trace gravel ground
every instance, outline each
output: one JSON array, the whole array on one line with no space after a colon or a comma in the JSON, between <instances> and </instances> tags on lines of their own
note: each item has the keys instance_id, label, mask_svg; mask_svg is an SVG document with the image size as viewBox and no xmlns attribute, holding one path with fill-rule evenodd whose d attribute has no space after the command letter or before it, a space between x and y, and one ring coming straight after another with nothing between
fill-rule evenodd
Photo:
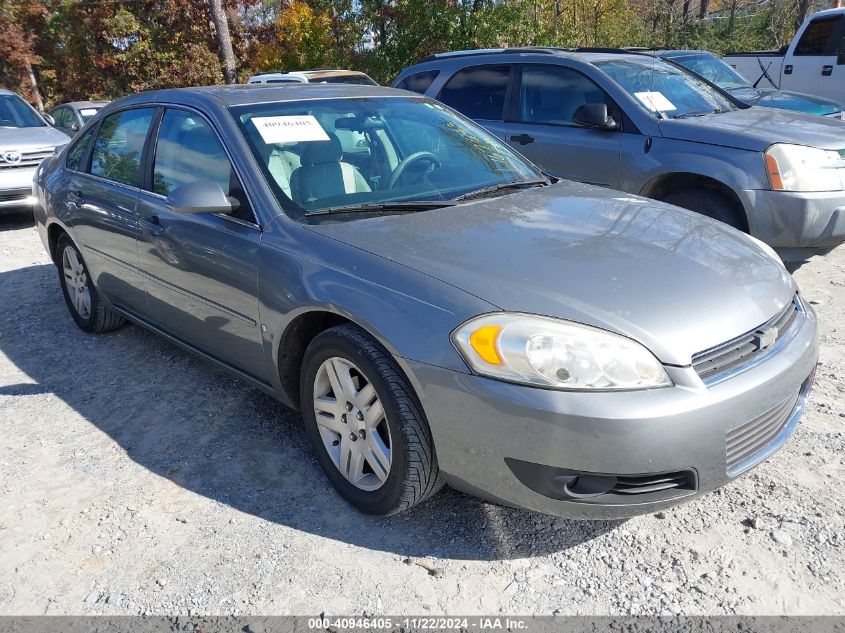
<instances>
[{"instance_id":1,"label":"gravel ground","mask_svg":"<svg viewBox=\"0 0 845 633\"><path fill-rule=\"evenodd\" d=\"M0 218L0 614L553 614L845 614L845 315L845 247L804 264L794 275L819 314L823 333L818 379L802 423L785 448L751 473L719 491L670 511L619 522L577 522L493 506L448 489L409 514L383 520L354 512L330 488L311 456L297 414L153 335L133 326L99 338L77 330L63 304L56 274L26 217Z\"/></svg>"}]
</instances>

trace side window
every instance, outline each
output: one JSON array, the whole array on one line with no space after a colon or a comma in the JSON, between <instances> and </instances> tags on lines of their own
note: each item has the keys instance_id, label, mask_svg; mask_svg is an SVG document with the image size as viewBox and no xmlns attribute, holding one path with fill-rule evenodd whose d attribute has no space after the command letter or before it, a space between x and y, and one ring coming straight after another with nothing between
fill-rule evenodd
<instances>
[{"instance_id":1,"label":"side window","mask_svg":"<svg viewBox=\"0 0 845 633\"><path fill-rule=\"evenodd\" d=\"M54 119L57 127L64 127L66 128L70 126L70 122L67 115L69 109L62 107L58 108L52 112L52 116Z\"/></svg>"},{"instance_id":2,"label":"side window","mask_svg":"<svg viewBox=\"0 0 845 633\"><path fill-rule=\"evenodd\" d=\"M522 72L522 80L520 92L521 118L522 122L562 125L573 125L573 114L579 107L588 103L606 103L610 109L612 104L604 92L589 79L578 71L566 67L544 66L525 66Z\"/></svg>"},{"instance_id":3,"label":"side window","mask_svg":"<svg viewBox=\"0 0 845 633\"><path fill-rule=\"evenodd\" d=\"M145 141L155 110L151 108L127 110L110 115L103 120L94 144L90 170L91 174L129 185L136 186L138 182L141 155Z\"/></svg>"},{"instance_id":4,"label":"side window","mask_svg":"<svg viewBox=\"0 0 845 633\"><path fill-rule=\"evenodd\" d=\"M412 91L423 95L428 89L439 74L439 70L431 70L429 71L424 71L412 74L406 77L397 84L394 88Z\"/></svg>"},{"instance_id":5,"label":"side window","mask_svg":"<svg viewBox=\"0 0 845 633\"><path fill-rule=\"evenodd\" d=\"M66 168L77 171L84 171L84 166L81 162L90 144L93 137L93 129L90 129L79 138L68 152L66 160Z\"/></svg>"},{"instance_id":6,"label":"side window","mask_svg":"<svg viewBox=\"0 0 845 633\"><path fill-rule=\"evenodd\" d=\"M795 48L794 55L799 56L820 56L836 54L834 39L844 19L842 15L829 16L813 20L807 27Z\"/></svg>"},{"instance_id":7,"label":"side window","mask_svg":"<svg viewBox=\"0 0 845 633\"><path fill-rule=\"evenodd\" d=\"M168 108L162 118L156 145L153 172L153 192L166 196L182 184L199 181L210 181L218 184L227 195L237 199L241 206L235 216L255 223L253 214L247 207L248 202L226 153L215 132L203 118L192 112Z\"/></svg>"},{"instance_id":8,"label":"side window","mask_svg":"<svg viewBox=\"0 0 845 633\"><path fill-rule=\"evenodd\" d=\"M510 67L506 65L498 66L480 66L463 69L452 76L440 92L437 99L472 119L499 121L503 120L505 99L510 71Z\"/></svg>"}]
</instances>

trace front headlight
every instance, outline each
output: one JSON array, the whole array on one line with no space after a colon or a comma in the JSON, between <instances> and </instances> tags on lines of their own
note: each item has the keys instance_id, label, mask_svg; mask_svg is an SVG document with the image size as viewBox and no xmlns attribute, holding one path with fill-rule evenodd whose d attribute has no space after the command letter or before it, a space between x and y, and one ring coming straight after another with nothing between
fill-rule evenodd
<instances>
[{"instance_id":1,"label":"front headlight","mask_svg":"<svg viewBox=\"0 0 845 633\"><path fill-rule=\"evenodd\" d=\"M842 159L839 152L798 145L784 144L774 144L765 151L765 162L772 190L778 191L809 192L840 191L844 188L839 169L843 167Z\"/></svg>"},{"instance_id":2,"label":"front headlight","mask_svg":"<svg viewBox=\"0 0 845 633\"><path fill-rule=\"evenodd\" d=\"M593 327L559 319L515 313L492 313L471 319L453 332L452 341L472 369L480 375L522 384L573 390L627 390L671 386L672 382L661 364L645 347L626 337Z\"/></svg>"}]
</instances>

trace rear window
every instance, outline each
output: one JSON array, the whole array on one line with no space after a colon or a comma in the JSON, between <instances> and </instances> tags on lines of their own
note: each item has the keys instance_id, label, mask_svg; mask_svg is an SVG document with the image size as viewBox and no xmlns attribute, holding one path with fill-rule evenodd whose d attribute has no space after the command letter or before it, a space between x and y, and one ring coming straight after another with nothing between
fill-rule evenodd
<instances>
[{"instance_id":1,"label":"rear window","mask_svg":"<svg viewBox=\"0 0 845 633\"><path fill-rule=\"evenodd\" d=\"M397 83L395 87L401 89L412 91L421 94L425 93L439 74L439 70L431 70L416 73L409 75Z\"/></svg>"},{"instance_id":2,"label":"rear window","mask_svg":"<svg viewBox=\"0 0 845 633\"><path fill-rule=\"evenodd\" d=\"M469 67L454 74L439 93L438 100L473 119L499 121L503 120L505 99L510 71L510 67L506 65Z\"/></svg>"},{"instance_id":3,"label":"rear window","mask_svg":"<svg viewBox=\"0 0 845 633\"><path fill-rule=\"evenodd\" d=\"M794 54L798 56L820 56L836 54L836 41L843 19L842 14L833 16L818 18L812 21L805 30L796 46Z\"/></svg>"}]
</instances>

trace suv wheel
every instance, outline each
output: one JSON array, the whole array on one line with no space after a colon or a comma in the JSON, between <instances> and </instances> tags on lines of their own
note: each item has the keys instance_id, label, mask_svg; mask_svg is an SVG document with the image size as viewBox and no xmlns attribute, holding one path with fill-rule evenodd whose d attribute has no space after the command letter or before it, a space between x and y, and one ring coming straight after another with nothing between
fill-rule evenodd
<instances>
[{"instance_id":1,"label":"suv wheel","mask_svg":"<svg viewBox=\"0 0 845 633\"><path fill-rule=\"evenodd\" d=\"M355 325L340 325L319 334L307 348L302 366L300 396L306 429L317 459L328 478L341 495L356 508L370 514L389 515L411 508L439 490L444 483L437 464L429 427L416 396L391 356L366 333Z\"/></svg>"},{"instance_id":2,"label":"suv wheel","mask_svg":"<svg viewBox=\"0 0 845 633\"><path fill-rule=\"evenodd\" d=\"M124 319L102 301L92 283L88 270L80 253L68 236L62 235L57 244L57 266L63 294L69 310L76 323L82 330L92 333L105 333L123 326Z\"/></svg>"},{"instance_id":3,"label":"suv wheel","mask_svg":"<svg viewBox=\"0 0 845 633\"><path fill-rule=\"evenodd\" d=\"M704 188L693 188L674 191L663 197L661 201L690 210L720 221L747 233L747 227L734 203L724 194L716 190Z\"/></svg>"}]
</instances>

